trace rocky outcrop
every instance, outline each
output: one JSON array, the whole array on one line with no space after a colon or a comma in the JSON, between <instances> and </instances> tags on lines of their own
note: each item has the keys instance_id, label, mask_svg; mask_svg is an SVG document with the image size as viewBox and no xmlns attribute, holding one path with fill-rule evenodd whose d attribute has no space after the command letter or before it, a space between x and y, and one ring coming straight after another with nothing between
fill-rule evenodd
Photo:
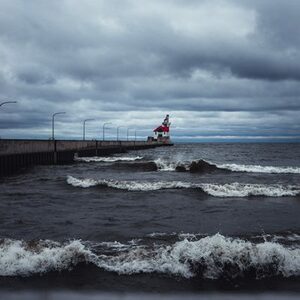
<instances>
[{"instance_id":1,"label":"rocky outcrop","mask_svg":"<svg viewBox=\"0 0 300 300\"><path fill-rule=\"evenodd\" d=\"M210 164L207 162L203 160L198 160L200 161L193 161L190 166L189 169L190 172L193 173L205 173L212 172L218 170L218 167L214 165Z\"/></svg>"}]
</instances>

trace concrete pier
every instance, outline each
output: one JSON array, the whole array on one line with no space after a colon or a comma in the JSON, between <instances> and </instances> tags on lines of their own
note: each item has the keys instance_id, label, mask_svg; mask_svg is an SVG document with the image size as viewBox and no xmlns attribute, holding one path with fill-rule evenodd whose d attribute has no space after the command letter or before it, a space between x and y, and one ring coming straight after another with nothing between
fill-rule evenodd
<instances>
[{"instance_id":1,"label":"concrete pier","mask_svg":"<svg viewBox=\"0 0 300 300\"><path fill-rule=\"evenodd\" d=\"M13 174L21 169L36 165L68 164L74 162L74 155L83 156L101 156L125 152L129 150L136 150L152 148L163 146L170 146L173 144L165 144L157 142L139 141L106 141L88 140L84 141L72 140L32 140L2 139L0 142L0 177Z\"/></svg>"}]
</instances>

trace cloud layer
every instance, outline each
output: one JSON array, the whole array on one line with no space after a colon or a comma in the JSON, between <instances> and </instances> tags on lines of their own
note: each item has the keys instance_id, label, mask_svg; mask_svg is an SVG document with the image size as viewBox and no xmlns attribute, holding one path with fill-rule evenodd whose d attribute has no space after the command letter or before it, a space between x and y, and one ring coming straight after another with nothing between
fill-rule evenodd
<instances>
[{"instance_id":1,"label":"cloud layer","mask_svg":"<svg viewBox=\"0 0 300 300\"><path fill-rule=\"evenodd\" d=\"M8 99L17 100L18 104L1 106L0 111L1 137L30 137L49 138L51 133L50 120L53 112L66 111L67 115L57 116L57 135L61 138L81 138L82 119L95 118L88 125L88 137L100 138L102 124L107 121L113 123L107 134L115 137L115 127L122 126L123 135L128 127L138 129L138 137L145 138L167 113L171 114L174 138L191 141L194 136L201 140L226 137L248 138L252 136L271 140L282 139L300 142L299 112L300 108L300 38L298 31L300 24L300 3L296 0L291 0L287 3L277 0L254 1L220 0L172 0L160 1L117 0L103 1L98 0L78 1L67 0L41 1L2 0L0 15L0 102Z\"/></svg>"}]
</instances>

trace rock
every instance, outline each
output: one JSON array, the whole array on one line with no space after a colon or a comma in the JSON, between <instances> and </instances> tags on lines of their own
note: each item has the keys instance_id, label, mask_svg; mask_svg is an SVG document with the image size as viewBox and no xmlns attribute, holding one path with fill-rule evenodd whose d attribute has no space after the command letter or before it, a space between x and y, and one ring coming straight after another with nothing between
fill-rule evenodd
<instances>
[{"instance_id":1,"label":"rock","mask_svg":"<svg viewBox=\"0 0 300 300\"><path fill-rule=\"evenodd\" d=\"M218 169L215 165L210 164L203 160L198 160L200 161L193 161L191 164L189 169L191 173L203 173L210 172L214 171Z\"/></svg>"}]
</instances>

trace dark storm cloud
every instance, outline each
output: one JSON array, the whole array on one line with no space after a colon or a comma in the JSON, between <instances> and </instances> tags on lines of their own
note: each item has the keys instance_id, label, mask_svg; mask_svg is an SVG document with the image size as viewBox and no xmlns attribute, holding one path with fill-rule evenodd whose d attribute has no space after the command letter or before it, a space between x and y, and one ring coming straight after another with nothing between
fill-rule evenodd
<instances>
[{"instance_id":1,"label":"dark storm cloud","mask_svg":"<svg viewBox=\"0 0 300 300\"><path fill-rule=\"evenodd\" d=\"M6 135L18 135L27 134L19 128L31 128L31 135L47 136L50 115L57 110L67 110L68 114L61 118L63 133L76 136L81 120L91 116L102 122L110 120L115 124L150 129L160 122L165 113L171 113L177 126L182 127L184 136L189 129L186 120L192 120L194 128L204 132L248 135L265 131L266 121L270 127L269 134L299 133L297 113L300 109L300 38L298 31L300 24L300 2L295 0L285 2L277 0L254 1L218 0L137 1L133 0L121 1L36 1L0 0L0 96L18 99L18 106L1 108L0 128L12 128ZM99 125L93 125L95 133Z\"/></svg>"}]
</instances>

